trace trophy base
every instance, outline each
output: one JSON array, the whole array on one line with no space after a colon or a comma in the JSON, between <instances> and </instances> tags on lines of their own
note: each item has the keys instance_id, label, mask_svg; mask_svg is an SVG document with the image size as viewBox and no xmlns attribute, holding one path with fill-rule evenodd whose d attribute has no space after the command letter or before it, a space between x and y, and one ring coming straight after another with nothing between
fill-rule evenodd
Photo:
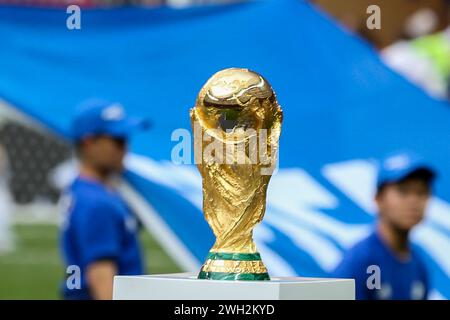
<instances>
[{"instance_id":1,"label":"trophy base","mask_svg":"<svg viewBox=\"0 0 450 320\"><path fill-rule=\"evenodd\" d=\"M197 279L197 273L180 273L178 274L146 275L142 276L115 276L114 280L113 299L118 300L296 300L300 299L309 300L323 300L327 299L350 300L355 300L355 285L353 279L306 278L296 277L272 277L270 281L213 281Z\"/></svg>"},{"instance_id":2,"label":"trophy base","mask_svg":"<svg viewBox=\"0 0 450 320\"><path fill-rule=\"evenodd\" d=\"M259 281L270 280L270 278L266 268L262 262L259 253L233 253L209 252L206 262L204 263L198 276L198 279L221 280L238 280Z\"/></svg>"}]
</instances>

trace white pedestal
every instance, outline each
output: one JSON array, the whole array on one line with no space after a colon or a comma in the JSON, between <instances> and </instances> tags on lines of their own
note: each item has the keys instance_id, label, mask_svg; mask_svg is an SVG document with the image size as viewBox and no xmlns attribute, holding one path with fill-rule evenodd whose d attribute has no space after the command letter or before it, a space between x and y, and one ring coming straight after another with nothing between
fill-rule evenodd
<instances>
[{"instance_id":1,"label":"white pedestal","mask_svg":"<svg viewBox=\"0 0 450 320\"><path fill-rule=\"evenodd\" d=\"M197 274L191 273L170 274L141 276L115 276L114 281L113 300L120 300L236 300L292 300L303 299L307 300L320 299L355 300L355 285L353 279L304 278L294 277L274 277L269 281L236 281L214 280L197 280Z\"/></svg>"}]
</instances>

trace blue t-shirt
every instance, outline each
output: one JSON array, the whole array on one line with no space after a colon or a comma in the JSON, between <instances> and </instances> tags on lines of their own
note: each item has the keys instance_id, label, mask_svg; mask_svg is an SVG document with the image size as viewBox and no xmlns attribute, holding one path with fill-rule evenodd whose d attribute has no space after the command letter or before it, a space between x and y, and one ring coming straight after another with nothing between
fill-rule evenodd
<instances>
[{"instance_id":1,"label":"blue t-shirt","mask_svg":"<svg viewBox=\"0 0 450 320\"><path fill-rule=\"evenodd\" d=\"M342 261L332 274L337 278L351 278L355 279L356 292L356 299L361 300L422 300L427 298L429 287L427 272L425 265L417 250L414 246L410 245L410 256L405 260L399 259L389 247L385 244L376 231L375 231L365 239L358 243L345 254Z\"/></svg>"},{"instance_id":2,"label":"blue t-shirt","mask_svg":"<svg viewBox=\"0 0 450 320\"><path fill-rule=\"evenodd\" d=\"M86 267L94 262L105 259L114 260L117 265L119 275L138 275L143 273L144 268L142 255L138 240L138 224L136 219L125 202L116 191L108 188L102 184L82 177L78 177L64 195L65 209L64 221L61 228L61 248L64 259L67 266L77 266L80 271L80 288L69 288L64 280L63 287L63 294L66 299L91 299L90 291L86 279Z\"/></svg>"}]
</instances>

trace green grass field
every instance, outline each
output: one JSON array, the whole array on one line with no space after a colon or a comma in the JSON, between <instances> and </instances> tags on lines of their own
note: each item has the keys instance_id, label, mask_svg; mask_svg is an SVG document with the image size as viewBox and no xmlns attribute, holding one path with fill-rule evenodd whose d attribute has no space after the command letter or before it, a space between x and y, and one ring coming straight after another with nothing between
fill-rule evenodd
<instances>
[{"instance_id":1,"label":"green grass field","mask_svg":"<svg viewBox=\"0 0 450 320\"><path fill-rule=\"evenodd\" d=\"M16 250L10 253L0 255L0 299L59 299L59 285L65 274L65 271L61 261L58 245L58 227L54 225L44 224L19 224L14 227L17 242L17 246ZM153 274L179 272L180 270L171 259L151 236L148 232L144 231L141 234L142 244L145 250L148 272Z\"/></svg>"}]
</instances>

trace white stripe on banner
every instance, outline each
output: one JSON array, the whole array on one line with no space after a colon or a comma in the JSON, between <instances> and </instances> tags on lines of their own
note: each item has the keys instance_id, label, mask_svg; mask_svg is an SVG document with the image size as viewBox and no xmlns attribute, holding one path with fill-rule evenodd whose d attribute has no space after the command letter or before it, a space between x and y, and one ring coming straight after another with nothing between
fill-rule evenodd
<instances>
[{"instance_id":1,"label":"white stripe on banner","mask_svg":"<svg viewBox=\"0 0 450 320\"><path fill-rule=\"evenodd\" d=\"M126 167L142 177L154 182L168 187L176 191L184 197L200 210L202 210L202 200L201 177L196 167L192 165L176 165L168 161L163 161L159 162L155 161L150 158L134 154L128 154L125 160Z\"/></svg>"},{"instance_id":2,"label":"white stripe on banner","mask_svg":"<svg viewBox=\"0 0 450 320\"><path fill-rule=\"evenodd\" d=\"M433 259L441 268L447 275L450 279L450 239L440 232L434 229L427 223L422 224L413 230L412 235L412 240L423 248Z\"/></svg>"},{"instance_id":3,"label":"white stripe on banner","mask_svg":"<svg viewBox=\"0 0 450 320\"><path fill-rule=\"evenodd\" d=\"M322 170L323 175L331 182L342 192L355 202L361 209L370 214L375 214L376 208L374 201L375 190L376 170L375 164L365 160L353 160L340 163L325 165Z\"/></svg>"},{"instance_id":4,"label":"white stripe on banner","mask_svg":"<svg viewBox=\"0 0 450 320\"><path fill-rule=\"evenodd\" d=\"M441 227L447 229L450 233L450 204L436 197L433 197L430 202L426 217L426 219L435 224Z\"/></svg>"},{"instance_id":5,"label":"white stripe on banner","mask_svg":"<svg viewBox=\"0 0 450 320\"><path fill-rule=\"evenodd\" d=\"M428 300L448 300L436 290L431 290L428 296Z\"/></svg>"},{"instance_id":6,"label":"white stripe on banner","mask_svg":"<svg viewBox=\"0 0 450 320\"><path fill-rule=\"evenodd\" d=\"M300 248L305 251L319 264L321 268L327 271L331 271L341 259L341 254L338 248L331 242L325 238L321 237L312 231L299 225L295 225L290 221L281 216L268 215L265 219L265 223L272 225L284 233Z\"/></svg>"},{"instance_id":7,"label":"white stripe on banner","mask_svg":"<svg viewBox=\"0 0 450 320\"><path fill-rule=\"evenodd\" d=\"M277 212L281 211L284 216L297 224L310 227L333 238L344 247L348 248L367 234L369 229L368 225L347 224L322 212L321 209L336 209L338 205L338 199L327 190L315 181L306 171L299 169L285 169L280 171L272 179L268 192L268 209L267 215L271 215L272 211Z\"/></svg>"},{"instance_id":8,"label":"white stripe on banner","mask_svg":"<svg viewBox=\"0 0 450 320\"><path fill-rule=\"evenodd\" d=\"M273 241L275 237L272 231L263 224L260 224L255 228L254 233L254 239L257 244L257 248L271 276L274 275L278 277L287 276L296 276L297 274L295 270L279 255L265 244Z\"/></svg>"},{"instance_id":9,"label":"white stripe on banner","mask_svg":"<svg viewBox=\"0 0 450 320\"><path fill-rule=\"evenodd\" d=\"M177 236L173 232L160 217L151 205L137 193L134 189L124 182L118 187L121 193L145 226L159 242L164 249L176 262L185 271L195 272L200 269L201 264L193 255L185 244L179 240Z\"/></svg>"}]
</instances>

